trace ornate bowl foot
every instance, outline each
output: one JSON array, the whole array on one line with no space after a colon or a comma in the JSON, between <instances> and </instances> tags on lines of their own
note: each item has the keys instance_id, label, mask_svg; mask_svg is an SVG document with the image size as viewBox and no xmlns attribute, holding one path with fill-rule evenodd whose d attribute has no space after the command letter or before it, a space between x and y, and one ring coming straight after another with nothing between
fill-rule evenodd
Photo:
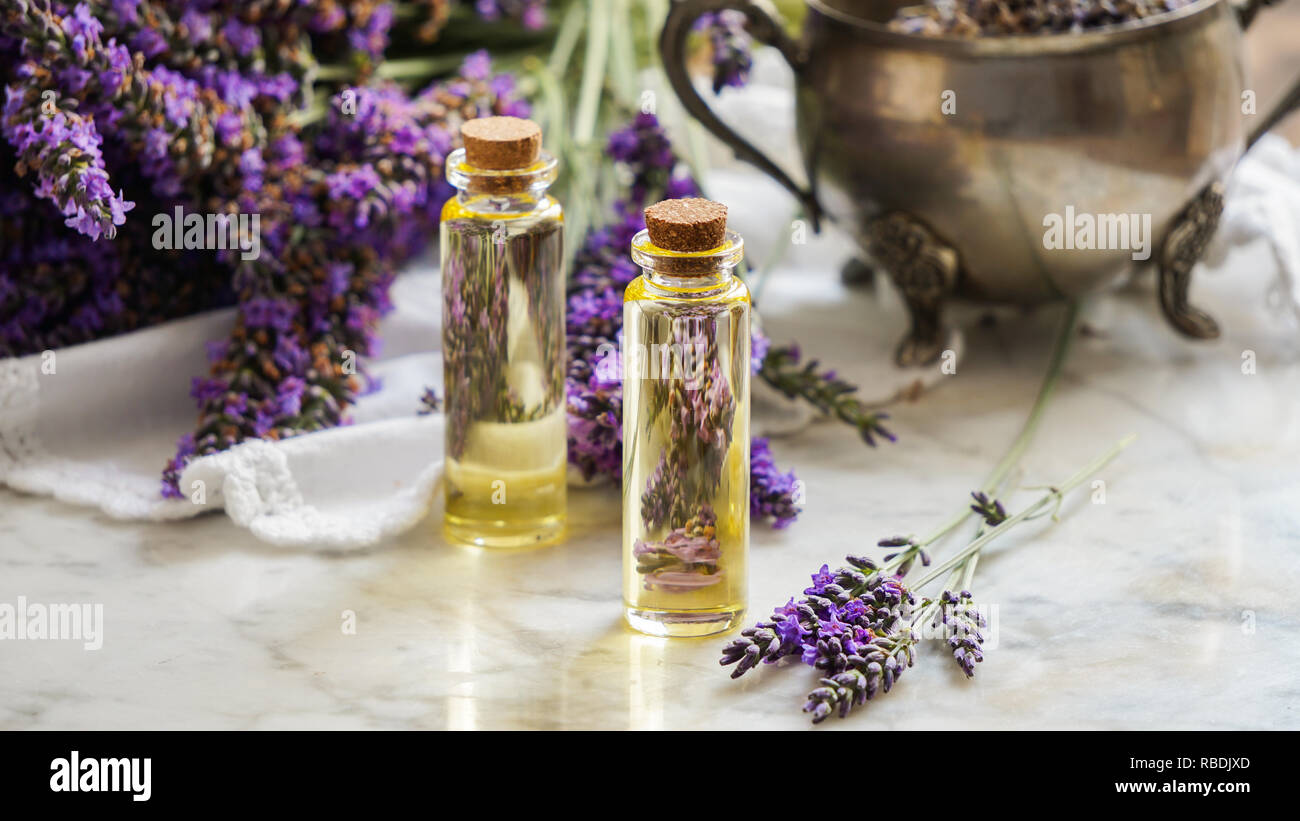
<instances>
[{"instance_id":1,"label":"ornate bowl foot","mask_svg":"<svg viewBox=\"0 0 1300 821\"><path fill-rule=\"evenodd\" d=\"M911 318L911 328L896 350L895 359L899 367L913 367L931 364L939 359L944 349L944 335L941 318L943 301L955 288L958 269L958 255L954 249L938 240L934 233L918 220L902 212L891 212L878 217L867 226L866 234L872 258L887 272L905 300Z\"/></svg>"},{"instance_id":2,"label":"ornate bowl foot","mask_svg":"<svg viewBox=\"0 0 1300 821\"><path fill-rule=\"evenodd\" d=\"M1206 186L1174 219L1161 247L1159 255L1159 297L1162 310L1168 320L1179 333L1195 339L1213 339L1219 336L1219 327L1213 318L1187 302L1192 268L1200 258L1217 228L1224 205L1224 185L1217 181Z\"/></svg>"},{"instance_id":3,"label":"ornate bowl foot","mask_svg":"<svg viewBox=\"0 0 1300 821\"><path fill-rule=\"evenodd\" d=\"M877 270L867 261L855 256L847 260L840 269L841 281L847 286L874 285Z\"/></svg>"},{"instance_id":4,"label":"ornate bowl foot","mask_svg":"<svg viewBox=\"0 0 1300 821\"><path fill-rule=\"evenodd\" d=\"M901 340L895 351L895 362L901 368L909 368L930 365L938 361L944 349L943 337L939 335L932 337L919 334L915 325L905 338ZM936 307L934 313L937 320L939 312ZM915 313L913 317L915 324Z\"/></svg>"}]
</instances>

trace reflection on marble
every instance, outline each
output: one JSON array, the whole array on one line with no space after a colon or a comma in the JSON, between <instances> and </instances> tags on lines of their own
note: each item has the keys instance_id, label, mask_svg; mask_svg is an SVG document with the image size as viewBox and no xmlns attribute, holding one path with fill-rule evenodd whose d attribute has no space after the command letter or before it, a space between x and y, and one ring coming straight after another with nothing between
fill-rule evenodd
<instances>
[{"instance_id":1,"label":"reflection on marble","mask_svg":"<svg viewBox=\"0 0 1300 821\"><path fill-rule=\"evenodd\" d=\"M266 547L218 516L177 524L126 524L55 502L0 491L0 600L103 602L104 649L88 653L76 642L0 641L0 728L803 728L800 705L816 678L803 666L767 667L733 682L717 660L724 638L666 641L633 634L621 624L617 494L606 488L573 492L572 535L563 546L531 552L495 553L446 546L433 519L393 542L359 555L335 556ZM1105 472L1105 504L1092 504L1087 488L1066 504L1061 523L1037 520L993 547L975 581L977 597L998 607L998 645L969 683L937 647L927 647L895 690L834 729L1300 727L1300 606L1300 352L1294 329L1264 317L1249 253L1231 266L1242 275L1203 277L1192 297L1223 321L1225 339L1196 346L1176 338L1160 322L1148 284L1094 305L1055 402L1023 467L1022 487L1059 480L1126 433L1139 433L1139 441ZM1015 433L1036 389L1059 309L1003 315L993 325L966 322L966 359L935 391L892 412L900 443L870 451L840 425L824 422L774 441L775 454L808 483L807 511L787 532L754 527L751 603L756 615L802 589L811 570L892 534L925 531L963 500ZM777 271L761 306L774 339L794 338L853 380L870 371L862 360L887 356L904 322L892 295L843 291L834 274L843 245L816 241ZM1257 374L1240 371L1246 348L1257 355ZM342 630L349 611L356 615L355 635ZM1020 489L1013 510L1033 492Z\"/></svg>"}]
</instances>

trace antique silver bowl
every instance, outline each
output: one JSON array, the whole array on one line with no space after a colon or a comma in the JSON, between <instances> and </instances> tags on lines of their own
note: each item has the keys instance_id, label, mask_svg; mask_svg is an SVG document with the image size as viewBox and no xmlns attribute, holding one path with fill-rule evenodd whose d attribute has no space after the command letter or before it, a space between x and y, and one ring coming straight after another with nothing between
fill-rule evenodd
<instances>
[{"instance_id":1,"label":"antique silver bowl","mask_svg":"<svg viewBox=\"0 0 1300 821\"><path fill-rule=\"evenodd\" d=\"M815 226L826 215L853 234L867 257L887 272L906 300L913 324L896 357L901 365L933 362L942 348L941 307L948 296L1026 305L1075 297L1112 284L1131 264L1149 259L1158 267L1161 309L1177 330L1193 339L1218 336L1215 320L1187 303L1190 271L1219 223L1225 182L1245 148L1300 103L1298 82L1271 113L1253 113L1255 93L1243 79L1243 32L1267 0L1199 0L1179 10L1139 21L1073 34L931 39L887 29L895 10L918 0L806 0L808 12L800 40L791 39L759 3L748 0L676 0L659 43L669 79L688 111L743 158L766 172L797 196ZM723 9L743 10L753 36L778 48L795 71L798 141L810 186L804 188L716 117L696 91L686 70L686 37L700 13Z\"/></svg>"}]
</instances>

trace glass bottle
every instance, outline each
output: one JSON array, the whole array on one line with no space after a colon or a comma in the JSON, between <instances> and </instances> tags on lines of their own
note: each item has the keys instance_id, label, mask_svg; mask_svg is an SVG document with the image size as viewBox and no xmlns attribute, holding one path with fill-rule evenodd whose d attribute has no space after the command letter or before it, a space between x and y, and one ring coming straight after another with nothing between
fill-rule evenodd
<instances>
[{"instance_id":1,"label":"glass bottle","mask_svg":"<svg viewBox=\"0 0 1300 821\"><path fill-rule=\"evenodd\" d=\"M451 541L489 547L523 547L553 543L563 536L566 504L565 341L565 285L562 206L546 193L556 176L557 159L540 150L540 131L531 121L497 117L468 121L462 131L467 147L454 151L446 161L446 176L457 191L442 209L440 230L443 301L443 349L446 428L444 532ZM520 149L519 134L535 131L534 145ZM472 123L484 127L471 135Z\"/></svg>"},{"instance_id":2,"label":"glass bottle","mask_svg":"<svg viewBox=\"0 0 1300 821\"><path fill-rule=\"evenodd\" d=\"M632 258L643 271L625 290L623 358L623 547L625 619L637 630L658 636L701 636L725 631L739 622L746 606L749 527L749 452L750 296L744 283L732 273L744 254L741 237L727 230L721 245L701 252L676 252L654 245L645 229L632 240Z\"/></svg>"}]
</instances>

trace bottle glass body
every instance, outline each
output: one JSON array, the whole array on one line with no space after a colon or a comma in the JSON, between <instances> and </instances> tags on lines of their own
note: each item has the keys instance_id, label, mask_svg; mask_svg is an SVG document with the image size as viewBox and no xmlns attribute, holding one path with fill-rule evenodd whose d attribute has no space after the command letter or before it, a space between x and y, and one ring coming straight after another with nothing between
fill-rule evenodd
<instances>
[{"instance_id":1,"label":"bottle glass body","mask_svg":"<svg viewBox=\"0 0 1300 821\"><path fill-rule=\"evenodd\" d=\"M731 273L744 251L739 237L729 231L724 246L703 254L682 255L654 247L643 230L633 241L633 255L643 273L625 289L623 356L623 561L625 617L635 629L658 636L701 636L725 631L738 623L746 604L749 527L749 446L750 298L746 285Z\"/></svg>"},{"instance_id":2,"label":"bottle glass body","mask_svg":"<svg viewBox=\"0 0 1300 821\"><path fill-rule=\"evenodd\" d=\"M567 457L564 391L565 331L565 288L562 207L545 192L555 176L555 160L544 153L535 165L516 171L482 171L465 165L463 148L447 157L447 176L458 191L443 207L440 232L443 309L442 331L446 427L445 452L445 533L453 541L491 547L523 547L552 543L562 536L565 522Z\"/></svg>"}]
</instances>

